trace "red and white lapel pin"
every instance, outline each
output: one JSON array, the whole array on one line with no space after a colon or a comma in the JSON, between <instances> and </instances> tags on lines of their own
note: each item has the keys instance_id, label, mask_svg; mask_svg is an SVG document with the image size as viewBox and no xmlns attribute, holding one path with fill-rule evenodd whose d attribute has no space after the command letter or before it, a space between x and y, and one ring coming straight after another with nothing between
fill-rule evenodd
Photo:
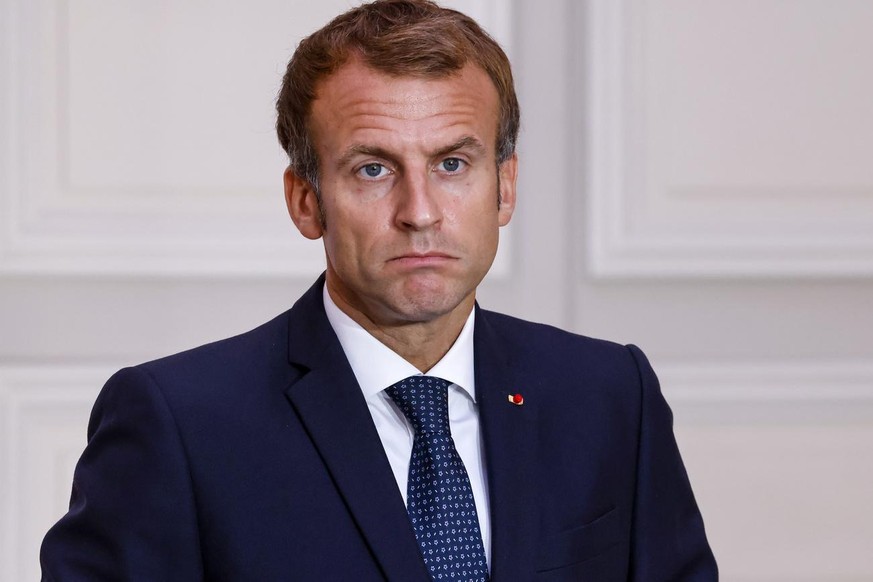
<instances>
[{"instance_id":1,"label":"red and white lapel pin","mask_svg":"<svg viewBox=\"0 0 873 582\"><path fill-rule=\"evenodd\" d=\"M518 393L508 395L508 402L517 406L520 406L524 404L524 397L519 393Z\"/></svg>"}]
</instances>

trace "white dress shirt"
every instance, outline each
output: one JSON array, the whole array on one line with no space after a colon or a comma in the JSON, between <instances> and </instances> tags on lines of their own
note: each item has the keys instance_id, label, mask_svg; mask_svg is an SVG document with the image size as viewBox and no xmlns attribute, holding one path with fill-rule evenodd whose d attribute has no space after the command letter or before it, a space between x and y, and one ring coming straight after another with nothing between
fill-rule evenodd
<instances>
[{"instance_id":1,"label":"white dress shirt","mask_svg":"<svg viewBox=\"0 0 873 582\"><path fill-rule=\"evenodd\" d=\"M414 438L414 430L398 407L385 392L386 388L410 376L423 375L421 371L375 338L336 306L325 286L323 291L324 305L328 319L340 342L365 398L403 499L406 503L408 472ZM455 445L469 475L487 561L490 565L490 518L485 467L475 389L473 335L475 309L470 314L457 340L445 355L427 374L449 381L448 406L450 428Z\"/></svg>"}]
</instances>

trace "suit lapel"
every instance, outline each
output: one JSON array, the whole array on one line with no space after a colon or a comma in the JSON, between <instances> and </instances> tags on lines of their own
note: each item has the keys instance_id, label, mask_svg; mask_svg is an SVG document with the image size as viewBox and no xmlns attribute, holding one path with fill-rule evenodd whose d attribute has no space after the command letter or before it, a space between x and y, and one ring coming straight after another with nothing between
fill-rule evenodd
<instances>
[{"instance_id":1,"label":"suit lapel","mask_svg":"<svg viewBox=\"0 0 873 582\"><path fill-rule=\"evenodd\" d=\"M289 325L289 351L292 362L309 370L285 391L324 462L356 523L388 580L430 580L419 550L403 501L365 401L341 347L326 318L321 297L322 279L297 302L291 313Z\"/></svg>"},{"instance_id":2,"label":"suit lapel","mask_svg":"<svg viewBox=\"0 0 873 582\"><path fill-rule=\"evenodd\" d=\"M492 539L491 562L492 580L525 579L534 575L534 549L531 539L537 529L537 502L534 488L535 476L536 419L537 405L535 394L529 390L533 385L519 385L525 376L522 370L513 370L513 364L519 360L513 357L504 341L488 323L488 314L477 308L474 337L476 388L485 452L490 499ZM508 402L508 395L518 393L525 397L524 405L519 406Z\"/></svg>"}]
</instances>

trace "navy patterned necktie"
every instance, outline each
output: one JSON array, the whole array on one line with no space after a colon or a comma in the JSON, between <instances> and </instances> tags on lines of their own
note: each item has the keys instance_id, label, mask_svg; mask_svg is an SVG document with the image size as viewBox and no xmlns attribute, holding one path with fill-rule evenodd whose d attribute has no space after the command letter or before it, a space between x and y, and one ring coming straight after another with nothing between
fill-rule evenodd
<instances>
[{"instance_id":1,"label":"navy patterned necktie","mask_svg":"<svg viewBox=\"0 0 873 582\"><path fill-rule=\"evenodd\" d=\"M407 509L425 562L434 580L444 580L470 582L486 582L488 578L487 565L470 481L462 460L456 450L449 427L447 393L449 383L441 378L423 376L412 376L390 387L386 391L413 426L415 434L409 470L407 493Z\"/></svg>"}]
</instances>

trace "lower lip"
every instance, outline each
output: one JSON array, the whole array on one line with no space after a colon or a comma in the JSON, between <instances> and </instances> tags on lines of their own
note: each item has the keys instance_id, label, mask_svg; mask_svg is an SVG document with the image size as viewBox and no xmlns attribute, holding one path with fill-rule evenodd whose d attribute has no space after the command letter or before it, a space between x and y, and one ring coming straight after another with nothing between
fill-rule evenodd
<instances>
[{"instance_id":1,"label":"lower lip","mask_svg":"<svg viewBox=\"0 0 873 582\"><path fill-rule=\"evenodd\" d=\"M399 265L399 266L411 268L426 267L432 267L441 266L455 259L444 256L406 256L393 259L392 262Z\"/></svg>"}]
</instances>

